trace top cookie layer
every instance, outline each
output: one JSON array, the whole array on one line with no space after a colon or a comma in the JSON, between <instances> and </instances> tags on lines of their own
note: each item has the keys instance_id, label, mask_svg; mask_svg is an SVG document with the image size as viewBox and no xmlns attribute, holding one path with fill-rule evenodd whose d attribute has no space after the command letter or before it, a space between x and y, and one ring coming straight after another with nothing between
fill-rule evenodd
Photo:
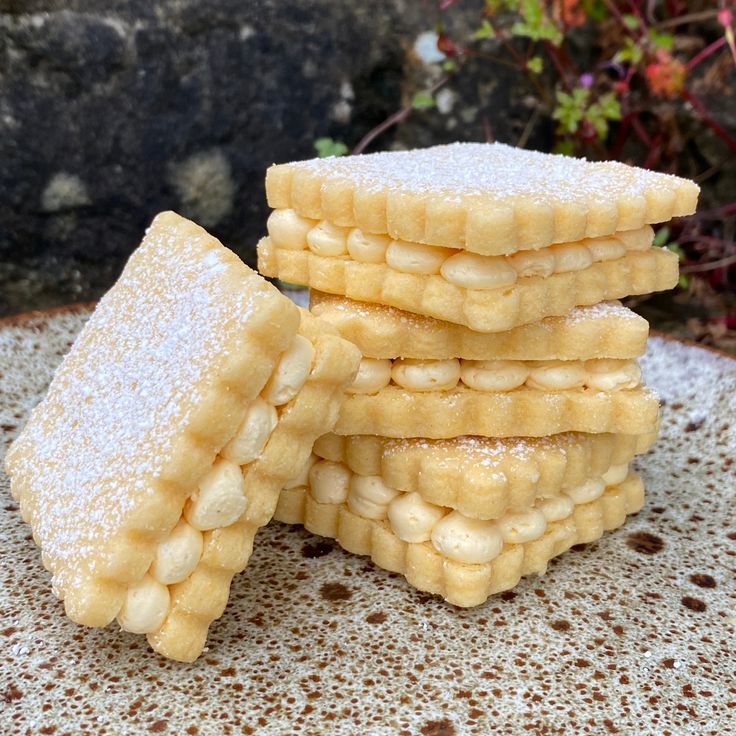
<instances>
[{"instance_id":1,"label":"top cookie layer","mask_svg":"<svg viewBox=\"0 0 736 736\"><path fill-rule=\"evenodd\" d=\"M279 357L296 335L300 319L298 308L199 227L171 212L158 215L115 286L102 300L55 375L45 399L34 410L24 430L7 455L6 466L25 519L31 523L58 594L95 603L95 597L104 596L105 581L126 577L126 561L136 533L147 539L162 537L178 521L184 502L223 445L235 434L250 401L261 391ZM80 609L73 618L93 624L95 617Z\"/></svg>"},{"instance_id":2,"label":"top cookie layer","mask_svg":"<svg viewBox=\"0 0 736 736\"><path fill-rule=\"evenodd\" d=\"M463 249L486 255L501 255L525 249L607 235L693 213L700 188L691 181L614 162L590 162L580 159L517 149L501 144L459 143L425 149L303 161L269 167L265 187L271 208L292 208L303 216L415 242Z\"/></svg>"}]
</instances>

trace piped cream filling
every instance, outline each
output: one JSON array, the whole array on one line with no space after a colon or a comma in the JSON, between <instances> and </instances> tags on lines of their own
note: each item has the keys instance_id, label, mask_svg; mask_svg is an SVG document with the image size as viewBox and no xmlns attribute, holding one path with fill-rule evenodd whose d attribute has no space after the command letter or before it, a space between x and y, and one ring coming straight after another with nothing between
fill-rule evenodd
<instances>
[{"instance_id":1,"label":"piped cream filling","mask_svg":"<svg viewBox=\"0 0 736 736\"><path fill-rule=\"evenodd\" d=\"M364 518L387 522L396 536L408 543L430 542L435 549L449 559L468 564L481 564L489 562L499 555L505 544L523 544L541 538L550 523L569 517L576 504L590 503L600 497L608 486L622 482L628 474L628 464L612 466L601 477L591 479L580 485L562 490L557 496L538 499L534 506L523 512L509 512L493 521L470 518L460 512L427 502L418 492L403 492L388 486L380 476L362 476L354 473L343 463L320 460L313 465L309 475L309 494L319 503L339 505L345 503L353 513Z\"/></svg>"},{"instance_id":2,"label":"piped cream filling","mask_svg":"<svg viewBox=\"0 0 736 736\"><path fill-rule=\"evenodd\" d=\"M609 392L638 387L641 383L641 369L635 360L593 359L585 361L523 361L497 360L479 361L459 359L437 360L424 360L406 359L386 360L363 358L356 377L347 392L355 394L375 394L392 383L413 392L453 390L461 383L474 390L485 392L507 392L523 386L545 391L557 391L584 388Z\"/></svg>"},{"instance_id":3,"label":"piped cream filling","mask_svg":"<svg viewBox=\"0 0 736 736\"><path fill-rule=\"evenodd\" d=\"M277 209L271 213L267 225L270 238L277 247L292 250L308 250L320 256L350 258L358 262L376 264L384 263L394 270L404 273L442 276L447 282L466 289L490 290L512 286L519 279L534 277L547 277L553 274L584 270L594 263L619 259L629 251L647 250L652 245L653 229L648 226L603 237L585 239L577 242L556 244L537 250L523 250L507 256L485 256L465 251L392 239L388 236L368 234L357 228L339 227L327 221L317 221L302 217L290 209Z\"/></svg>"},{"instance_id":4,"label":"piped cream filling","mask_svg":"<svg viewBox=\"0 0 736 736\"><path fill-rule=\"evenodd\" d=\"M126 598L117 618L122 628L133 633L150 633L159 629L166 619L170 606L169 586L184 581L194 572L203 554L205 532L227 527L238 521L246 510L248 502L244 480L243 467L259 458L278 423L278 409L293 399L306 382L311 370L314 357L314 348L306 338L298 334L280 358L260 396L253 401L234 437L222 450L207 473L201 478L195 491L186 502L181 519L168 536L157 545L153 562L143 579L128 587ZM311 459L296 481L302 484L312 477L311 469L315 462Z\"/></svg>"}]
</instances>

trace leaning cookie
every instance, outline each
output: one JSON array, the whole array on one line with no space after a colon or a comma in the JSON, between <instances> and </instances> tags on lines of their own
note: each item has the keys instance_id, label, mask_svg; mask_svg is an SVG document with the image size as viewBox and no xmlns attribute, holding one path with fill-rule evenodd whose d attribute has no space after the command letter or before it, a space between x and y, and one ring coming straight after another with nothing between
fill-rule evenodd
<instances>
[{"instance_id":1,"label":"leaning cookie","mask_svg":"<svg viewBox=\"0 0 736 736\"><path fill-rule=\"evenodd\" d=\"M391 488L408 493L417 493L427 502L444 507L450 507L473 518L494 520L509 511L522 511L540 499L554 496L598 478L611 485L626 476L628 465L635 456L647 451L655 439L655 433L644 435L564 433L540 438L494 438L466 436L441 440L421 438L397 439L366 435L345 437L333 434L321 436L315 444L308 472L311 485L348 484L352 472L363 476L380 476Z\"/></svg>"},{"instance_id":2,"label":"leaning cookie","mask_svg":"<svg viewBox=\"0 0 736 736\"><path fill-rule=\"evenodd\" d=\"M424 501L415 493L401 493L385 485L380 479L354 476L348 490L335 486L318 489L305 485L283 489L274 518L285 523L301 524L311 532L336 540L346 551L369 556L379 567L402 574L413 587L441 596L450 603L464 607L480 605L491 595L514 587L524 575L545 573L549 560L577 544L595 541L606 531L622 526L627 515L640 510L644 499L644 486L636 474L630 473L626 478L605 488L599 483L591 483L554 499L543 500L525 513L513 513L494 521L476 520L451 509L438 507Z\"/></svg>"},{"instance_id":3,"label":"leaning cookie","mask_svg":"<svg viewBox=\"0 0 736 736\"><path fill-rule=\"evenodd\" d=\"M118 281L101 302L56 373L49 389L5 459L11 486L52 576L52 586L74 622L102 627L116 617L126 631L148 634L153 646L164 655L190 661L202 651L209 622L223 611L232 574L247 563L254 529L264 523L276 500L267 493L293 475L309 453L314 438L335 418L341 386L351 379L359 358L353 346L327 331L326 344L296 307L202 229L171 212L158 215ZM294 451L285 459L274 451L286 441ZM198 593L212 597L208 601L192 602Z\"/></svg>"}]
</instances>

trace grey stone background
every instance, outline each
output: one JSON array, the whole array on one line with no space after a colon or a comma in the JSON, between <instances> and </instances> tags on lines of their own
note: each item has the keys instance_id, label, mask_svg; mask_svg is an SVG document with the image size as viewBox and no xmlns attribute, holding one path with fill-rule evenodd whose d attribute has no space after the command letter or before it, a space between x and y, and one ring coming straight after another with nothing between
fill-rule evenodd
<instances>
[{"instance_id":1,"label":"grey stone background","mask_svg":"<svg viewBox=\"0 0 736 736\"><path fill-rule=\"evenodd\" d=\"M436 4L419 0L374 0L354 3L325 0L176 0L111 2L76 0L61 2L0 0L0 313L96 298L110 285L156 212L170 207L200 222L253 265L255 243L263 232L266 215L263 187L264 170L272 163L314 156L313 140L328 135L352 143L403 105L421 79L437 74L412 51L417 34L432 29ZM454 93L447 92L440 121L420 123L400 133L415 143L460 139L483 139L483 125L476 109L453 115ZM485 107L510 110L494 117L494 134L503 141L518 138L503 76L496 76L477 90ZM467 2L455 19L478 23L481 2ZM375 143L384 149L397 141L394 130Z\"/></svg>"},{"instance_id":2,"label":"grey stone background","mask_svg":"<svg viewBox=\"0 0 736 736\"><path fill-rule=\"evenodd\" d=\"M429 0L373 0L364 3L333 0L125 0L0 0L0 314L96 298L111 284L155 213L170 207L198 221L253 265L255 244L263 231L267 213L263 189L264 171L272 163L314 156L314 140L327 135L354 145L368 131L407 104L415 91L431 85L443 73L414 48L418 35L431 30L438 19L437 3ZM526 87L503 65L473 61L437 95L437 109L417 113L376 140L373 149L488 138L516 144L523 137L528 147L549 149L552 123L542 115L527 129L535 104ZM483 0L464 0L443 17L454 33L467 33L478 25Z\"/></svg>"}]
</instances>

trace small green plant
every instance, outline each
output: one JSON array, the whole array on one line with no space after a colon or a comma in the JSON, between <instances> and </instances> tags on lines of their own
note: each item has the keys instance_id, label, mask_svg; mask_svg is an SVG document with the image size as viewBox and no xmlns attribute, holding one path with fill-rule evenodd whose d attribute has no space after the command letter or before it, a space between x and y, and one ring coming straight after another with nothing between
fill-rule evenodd
<instances>
[{"instance_id":1,"label":"small green plant","mask_svg":"<svg viewBox=\"0 0 736 736\"><path fill-rule=\"evenodd\" d=\"M513 35L529 38L533 41L548 41L555 46L559 46L563 39L563 33L547 14L545 6L541 0L522 0L518 2L511 0L506 0L503 2L491 3L487 5L499 5L498 10L504 9L512 12L516 11L521 16L520 20L514 22L510 30Z\"/></svg>"},{"instance_id":2,"label":"small green plant","mask_svg":"<svg viewBox=\"0 0 736 736\"><path fill-rule=\"evenodd\" d=\"M329 137L322 137L314 140L314 147L319 157L322 158L333 156L342 156L347 154L349 150L347 146L343 142L335 140Z\"/></svg>"},{"instance_id":3,"label":"small green plant","mask_svg":"<svg viewBox=\"0 0 736 736\"><path fill-rule=\"evenodd\" d=\"M435 104L434 98L427 92L421 91L414 94L412 100L411 107L416 110L426 110L432 108Z\"/></svg>"},{"instance_id":4,"label":"small green plant","mask_svg":"<svg viewBox=\"0 0 736 736\"><path fill-rule=\"evenodd\" d=\"M609 131L609 121L617 121L621 119L621 110L619 102L611 92L601 95L596 102L591 102L591 92L589 88L584 86L578 86L569 93L557 90L556 97L557 102L551 117L559 121L558 132L563 139L568 136L579 134L586 140L592 140L594 137L601 141L605 140Z\"/></svg>"}]
</instances>

